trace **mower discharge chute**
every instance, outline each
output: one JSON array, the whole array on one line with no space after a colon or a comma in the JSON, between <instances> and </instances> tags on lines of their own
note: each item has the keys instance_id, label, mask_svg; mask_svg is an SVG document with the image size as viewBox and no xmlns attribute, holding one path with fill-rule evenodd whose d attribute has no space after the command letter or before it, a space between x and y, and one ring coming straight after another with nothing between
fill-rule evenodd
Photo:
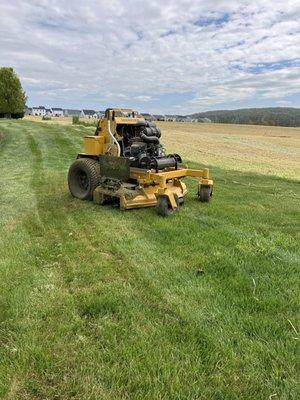
<instances>
[{"instance_id":1,"label":"mower discharge chute","mask_svg":"<svg viewBox=\"0 0 300 400\"><path fill-rule=\"evenodd\" d=\"M182 178L189 176L199 178L197 196L201 202L208 202L212 194L213 181L209 177L209 170L206 168L202 170L189 169L182 164L181 157L177 154L166 154L164 149L160 142L161 132L154 122L147 121L135 111L130 109L107 109L104 118L99 121L94 135L84 137L84 153L79 153L76 160L70 167L68 175L69 190L74 197L85 200L92 200L98 204L104 204L108 202L118 202L122 210L142 207L155 206L158 215L167 216L179 210L179 206L183 203L184 197L187 193L186 185L182 182Z\"/></svg>"}]
</instances>

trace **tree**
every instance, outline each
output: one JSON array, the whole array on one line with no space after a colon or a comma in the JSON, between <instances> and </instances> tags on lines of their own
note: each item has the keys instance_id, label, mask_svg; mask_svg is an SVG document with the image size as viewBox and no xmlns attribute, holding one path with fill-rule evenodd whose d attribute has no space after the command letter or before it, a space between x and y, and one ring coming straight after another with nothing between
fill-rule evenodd
<instances>
[{"instance_id":1,"label":"tree","mask_svg":"<svg viewBox=\"0 0 300 400\"><path fill-rule=\"evenodd\" d=\"M26 101L26 95L22 88L21 83L18 77L11 67L2 67L0 70L0 117L14 117L16 118L24 116L24 109Z\"/></svg>"}]
</instances>

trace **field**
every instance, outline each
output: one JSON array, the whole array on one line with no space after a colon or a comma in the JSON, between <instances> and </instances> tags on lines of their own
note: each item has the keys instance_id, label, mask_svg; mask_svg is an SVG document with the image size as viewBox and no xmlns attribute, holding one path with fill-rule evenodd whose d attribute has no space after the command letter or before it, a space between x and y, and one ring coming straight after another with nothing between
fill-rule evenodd
<instances>
[{"instance_id":1,"label":"field","mask_svg":"<svg viewBox=\"0 0 300 400\"><path fill-rule=\"evenodd\" d=\"M297 385L297 346L299 338L298 314L299 308L299 177L299 151L300 129L245 126L161 123L167 149L183 154L193 167L209 164L215 181L213 201L208 204L200 204L195 197L196 181L187 179L189 194L179 214L167 219L159 218L152 208L122 212L115 208L98 206L71 198L65 185L68 167L82 146L82 135L93 132L92 128L64 124L1 120L0 125L0 228L0 399L60 399L92 400L105 399L298 399L300 394Z\"/></svg>"},{"instance_id":2,"label":"field","mask_svg":"<svg viewBox=\"0 0 300 400\"><path fill-rule=\"evenodd\" d=\"M213 165L222 168L248 172L250 171L300 180L300 128L290 128L263 126L245 125L213 124L158 122L159 127L163 130L165 144L170 152L179 152L188 160ZM72 124L72 118L62 117L55 117L50 121L42 121L41 117L27 116L27 120L49 124L57 124L68 125ZM95 120L87 119L80 119L87 123ZM187 138L186 132L190 133Z\"/></svg>"}]
</instances>

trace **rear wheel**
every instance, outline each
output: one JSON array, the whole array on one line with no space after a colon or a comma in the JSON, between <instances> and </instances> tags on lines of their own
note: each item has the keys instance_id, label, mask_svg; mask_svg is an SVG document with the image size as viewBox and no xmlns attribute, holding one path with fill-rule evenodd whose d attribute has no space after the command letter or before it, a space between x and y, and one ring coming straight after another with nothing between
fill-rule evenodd
<instances>
[{"instance_id":1,"label":"rear wheel","mask_svg":"<svg viewBox=\"0 0 300 400\"><path fill-rule=\"evenodd\" d=\"M179 210L179 200L177 195L175 194L174 193L175 202L176 200L177 208L174 210L173 210L171 205L167 196L159 196L157 200L156 209L157 214L161 216L166 217L171 215Z\"/></svg>"},{"instance_id":2,"label":"rear wheel","mask_svg":"<svg viewBox=\"0 0 300 400\"><path fill-rule=\"evenodd\" d=\"M68 175L68 184L70 192L73 196L82 200L91 200L93 197L93 192L95 188L99 185L100 181L100 171L99 162L95 160L87 158L81 158L74 161L69 170Z\"/></svg>"},{"instance_id":3,"label":"rear wheel","mask_svg":"<svg viewBox=\"0 0 300 400\"><path fill-rule=\"evenodd\" d=\"M199 185L198 190L198 197L201 202L209 202L210 199L212 195L212 188L209 186Z\"/></svg>"}]
</instances>

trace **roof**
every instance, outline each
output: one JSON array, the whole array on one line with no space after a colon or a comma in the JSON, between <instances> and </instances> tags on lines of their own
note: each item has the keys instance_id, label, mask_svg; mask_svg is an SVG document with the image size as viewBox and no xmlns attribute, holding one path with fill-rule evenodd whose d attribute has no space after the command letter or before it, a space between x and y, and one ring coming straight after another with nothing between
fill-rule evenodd
<instances>
[{"instance_id":1,"label":"roof","mask_svg":"<svg viewBox=\"0 0 300 400\"><path fill-rule=\"evenodd\" d=\"M63 111L62 108L58 108L52 107L52 111Z\"/></svg>"},{"instance_id":2,"label":"roof","mask_svg":"<svg viewBox=\"0 0 300 400\"><path fill-rule=\"evenodd\" d=\"M31 108L38 109L45 109L45 107L43 106L34 106Z\"/></svg>"},{"instance_id":3,"label":"roof","mask_svg":"<svg viewBox=\"0 0 300 400\"><path fill-rule=\"evenodd\" d=\"M94 110L82 110L84 114L88 115L92 115L96 113L96 111Z\"/></svg>"}]
</instances>

